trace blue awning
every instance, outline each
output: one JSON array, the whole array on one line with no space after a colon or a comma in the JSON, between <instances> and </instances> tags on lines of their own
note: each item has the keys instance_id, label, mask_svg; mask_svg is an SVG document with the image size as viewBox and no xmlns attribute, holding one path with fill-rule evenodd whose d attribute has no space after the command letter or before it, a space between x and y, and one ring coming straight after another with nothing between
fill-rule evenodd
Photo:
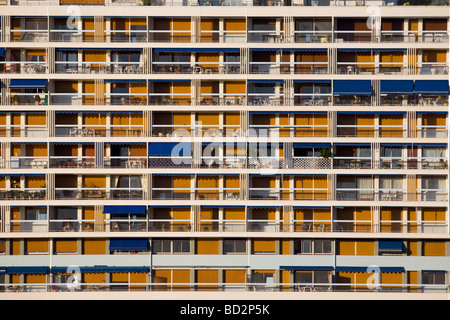
<instances>
[{"instance_id":1,"label":"blue awning","mask_svg":"<svg viewBox=\"0 0 450 320\"><path fill-rule=\"evenodd\" d=\"M415 81L414 92L416 94L443 94L447 95L449 92L449 82L446 80L417 80Z\"/></svg>"},{"instance_id":2,"label":"blue awning","mask_svg":"<svg viewBox=\"0 0 450 320\"><path fill-rule=\"evenodd\" d=\"M334 146L361 146L370 147L371 145L371 143L334 143Z\"/></svg>"},{"instance_id":3,"label":"blue awning","mask_svg":"<svg viewBox=\"0 0 450 320\"><path fill-rule=\"evenodd\" d=\"M293 148L331 148L331 144L329 143L293 143Z\"/></svg>"},{"instance_id":4,"label":"blue awning","mask_svg":"<svg viewBox=\"0 0 450 320\"><path fill-rule=\"evenodd\" d=\"M401 240L379 240L379 252L384 253L402 253L403 251L403 241Z\"/></svg>"},{"instance_id":5,"label":"blue awning","mask_svg":"<svg viewBox=\"0 0 450 320\"><path fill-rule=\"evenodd\" d=\"M413 94L413 88L414 84L413 80L381 80L380 87L380 93L383 94Z\"/></svg>"},{"instance_id":6,"label":"blue awning","mask_svg":"<svg viewBox=\"0 0 450 320\"><path fill-rule=\"evenodd\" d=\"M362 266L337 266L334 271L341 272L366 272L371 273L379 270L380 272L397 273L401 273L406 271L403 267L372 267L366 266L368 267Z\"/></svg>"},{"instance_id":7,"label":"blue awning","mask_svg":"<svg viewBox=\"0 0 450 320\"><path fill-rule=\"evenodd\" d=\"M48 272L49 268L46 266L17 266L13 267L7 267L6 273L9 274L45 274Z\"/></svg>"},{"instance_id":8,"label":"blue awning","mask_svg":"<svg viewBox=\"0 0 450 320\"><path fill-rule=\"evenodd\" d=\"M371 80L335 80L333 83L333 94L336 95L371 95Z\"/></svg>"},{"instance_id":9,"label":"blue awning","mask_svg":"<svg viewBox=\"0 0 450 320\"><path fill-rule=\"evenodd\" d=\"M330 271L334 269L333 266L280 266L280 270L326 270Z\"/></svg>"},{"instance_id":10,"label":"blue awning","mask_svg":"<svg viewBox=\"0 0 450 320\"><path fill-rule=\"evenodd\" d=\"M9 86L10 89L45 89L46 85L48 81L47 79L12 79Z\"/></svg>"},{"instance_id":11,"label":"blue awning","mask_svg":"<svg viewBox=\"0 0 450 320\"><path fill-rule=\"evenodd\" d=\"M3 56L5 52L5 48L0 48L0 56Z\"/></svg>"},{"instance_id":12,"label":"blue awning","mask_svg":"<svg viewBox=\"0 0 450 320\"><path fill-rule=\"evenodd\" d=\"M145 214L146 212L146 206L104 206L103 213L106 214Z\"/></svg>"},{"instance_id":13,"label":"blue awning","mask_svg":"<svg viewBox=\"0 0 450 320\"><path fill-rule=\"evenodd\" d=\"M148 248L148 240L145 238L118 238L116 239L110 239L110 243L109 248L110 251L146 251Z\"/></svg>"},{"instance_id":14,"label":"blue awning","mask_svg":"<svg viewBox=\"0 0 450 320\"><path fill-rule=\"evenodd\" d=\"M177 155L191 156L191 143L173 143L153 142L149 142L148 156L165 156Z\"/></svg>"}]
</instances>

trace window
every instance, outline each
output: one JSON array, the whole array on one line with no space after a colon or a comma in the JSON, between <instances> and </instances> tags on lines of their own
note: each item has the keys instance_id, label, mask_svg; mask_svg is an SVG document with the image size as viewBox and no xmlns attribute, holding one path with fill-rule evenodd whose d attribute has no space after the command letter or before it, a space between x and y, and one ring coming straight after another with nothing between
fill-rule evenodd
<instances>
[{"instance_id":1,"label":"window","mask_svg":"<svg viewBox=\"0 0 450 320\"><path fill-rule=\"evenodd\" d=\"M294 242L294 252L297 254L331 254L332 252L332 242L331 240L323 239L314 239L316 240L308 239L302 239Z\"/></svg>"},{"instance_id":2,"label":"window","mask_svg":"<svg viewBox=\"0 0 450 320\"><path fill-rule=\"evenodd\" d=\"M152 249L153 253L164 253L168 254L183 253L190 253L190 241L187 239L161 239L159 240L153 240L153 242Z\"/></svg>"},{"instance_id":3,"label":"window","mask_svg":"<svg viewBox=\"0 0 450 320\"><path fill-rule=\"evenodd\" d=\"M36 221L38 220L43 221L47 220L47 213L45 209L41 209L38 208L34 209L27 209L25 215L26 213L26 218L24 219L29 220Z\"/></svg>"},{"instance_id":4,"label":"window","mask_svg":"<svg viewBox=\"0 0 450 320\"><path fill-rule=\"evenodd\" d=\"M445 272L438 272L428 271L422 273L422 284L445 284Z\"/></svg>"},{"instance_id":5,"label":"window","mask_svg":"<svg viewBox=\"0 0 450 320\"><path fill-rule=\"evenodd\" d=\"M223 253L225 254L242 253L246 253L246 240L244 239L225 239L223 242Z\"/></svg>"},{"instance_id":6,"label":"window","mask_svg":"<svg viewBox=\"0 0 450 320\"><path fill-rule=\"evenodd\" d=\"M331 254L331 240L314 240L314 253L317 254Z\"/></svg>"}]
</instances>

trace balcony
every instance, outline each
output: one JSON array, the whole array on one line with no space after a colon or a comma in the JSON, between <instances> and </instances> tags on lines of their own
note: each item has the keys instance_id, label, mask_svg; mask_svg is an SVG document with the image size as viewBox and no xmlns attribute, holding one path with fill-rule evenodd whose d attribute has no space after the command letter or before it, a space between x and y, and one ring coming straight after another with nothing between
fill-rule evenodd
<instances>
[{"instance_id":1,"label":"balcony","mask_svg":"<svg viewBox=\"0 0 450 320\"><path fill-rule=\"evenodd\" d=\"M73 61L55 61L56 69L56 73L69 74L144 74L142 62L96 62L88 61L90 62L79 61L81 62Z\"/></svg>"},{"instance_id":2,"label":"balcony","mask_svg":"<svg viewBox=\"0 0 450 320\"><path fill-rule=\"evenodd\" d=\"M87 188L55 188L55 199L58 200L143 200L145 192L144 192L143 188L110 188L92 187Z\"/></svg>"},{"instance_id":3,"label":"balcony","mask_svg":"<svg viewBox=\"0 0 450 320\"><path fill-rule=\"evenodd\" d=\"M0 199L5 200L46 200L46 188L0 188Z\"/></svg>"}]
</instances>

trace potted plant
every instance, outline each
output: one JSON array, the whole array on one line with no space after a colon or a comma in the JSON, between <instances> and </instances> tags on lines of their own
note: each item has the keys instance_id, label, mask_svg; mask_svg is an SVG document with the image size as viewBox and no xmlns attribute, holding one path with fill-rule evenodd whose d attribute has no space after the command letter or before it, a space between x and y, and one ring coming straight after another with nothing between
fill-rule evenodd
<instances>
[{"instance_id":1,"label":"potted plant","mask_svg":"<svg viewBox=\"0 0 450 320\"><path fill-rule=\"evenodd\" d=\"M30 101L28 97L27 97L25 101L26 105L29 105Z\"/></svg>"},{"instance_id":2,"label":"potted plant","mask_svg":"<svg viewBox=\"0 0 450 320\"><path fill-rule=\"evenodd\" d=\"M325 159L331 158L332 156L331 148L324 148L319 151L319 156Z\"/></svg>"},{"instance_id":3,"label":"potted plant","mask_svg":"<svg viewBox=\"0 0 450 320\"><path fill-rule=\"evenodd\" d=\"M34 98L35 104L38 105L40 104L41 99L39 95L35 95Z\"/></svg>"},{"instance_id":4,"label":"potted plant","mask_svg":"<svg viewBox=\"0 0 450 320\"><path fill-rule=\"evenodd\" d=\"M19 103L19 96L15 95L13 98L13 101L15 105L18 105Z\"/></svg>"}]
</instances>

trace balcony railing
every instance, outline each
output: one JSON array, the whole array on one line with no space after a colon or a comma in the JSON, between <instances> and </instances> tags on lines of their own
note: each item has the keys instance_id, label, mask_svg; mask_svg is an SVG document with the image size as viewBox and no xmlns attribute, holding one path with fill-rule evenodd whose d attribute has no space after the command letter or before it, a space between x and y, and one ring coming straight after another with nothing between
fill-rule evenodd
<instances>
[{"instance_id":1,"label":"balcony railing","mask_svg":"<svg viewBox=\"0 0 450 320\"><path fill-rule=\"evenodd\" d=\"M35 157L35 156L31 157L25 156L13 156L15 157L11 157L11 159L9 162L9 168L14 169L35 168L47 168L48 166L48 157L44 156Z\"/></svg>"},{"instance_id":2,"label":"balcony railing","mask_svg":"<svg viewBox=\"0 0 450 320\"><path fill-rule=\"evenodd\" d=\"M380 157L380 161L376 163L375 167L381 169L442 169L448 169L448 159L444 157L384 157Z\"/></svg>"},{"instance_id":3,"label":"balcony railing","mask_svg":"<svg viewBox=\"0 0 450 320\"><path fill-rule=\"evenodd\" d=\"M174 73L175 74L237 74L241 73L241 66L240 62L175 62L161 62L157 61L152 63L153 67L153 73L168 74Z\"/></svg>"},{"instance_id":4,"label":"balcony railing","mask_svg":"<svg viewBox=\"0 0 450 320\"><path fill-rule=\"evenodd\" d=\"M329 62L264 62L249 62L250 73L253 74L329 74Z\"/></svg>"},{"instance_id":5,"label":"balcony railing","mask_svg":"<svg viewBox=\"0 0 450 320\"><path fill-rule=\"evenodd\" d=\"M0 188L0 199L5 200L46 200L46 188Z\"/></svg>"},{"instance_id":6,"label":"balcony railing","mask_svg":"<svg viewBox=\"0 0 450 320\"><path fill-rule=\"evenodd\" d=\"M282 30L250 30L246 32L248 33L247 40L248 42L265 43L283 43L285 42L284 31Z\"/></svg>"},{"instance_id":7,"label":"balcony railing","mask_svg":"<svg viewBox=\"0 0 450 320\"><path fill-rule=\"evenodd\" d=\"M249 188L249 200L331 200L331 194L327 188Z\"/></svg>"},{"instance_id":8,"label":"balcony railing","mask_svg":"<svg viewBox=\"0 0 450 320\"><path fill-rule=\"evenodd\" d=\"M57 73L74 74L143 74L143 62L90 62L79 61L81 62L73 61L56 61L55 64Z\"/></svg>"},{"instance_id":9,"label":"balcony railing","mask_svg":"<svg viewBox=\"0 0 450 320\"><path fill-rule=\"evenodd\" d=\"M0 61L0 69L3 73L16 74L43 74L48 73L48 66L47 62L43 61Z\"/></svg>"},{"instance_id":10,"label":"balcony railing","mask_svg":"<svg viewBox=\"0 0 450 320\"><path fill-rule=\"evenodd\" d=\"M385 125L381 126L369 125L337 125L337 136L340 137L405 137L407 132L406 126L402 125Z\"/></svg>"},{"instance_id":11,"label":"balcony railing","mask_svg":"<svg viewBox=\"0 0 450 320\"><path fill-rule=\"evenodd\" d=\"M12 30L10 34L10 41L15 42L48 42L49 39L47 30L42 30L28 29L26 30Z\"/></svg>"},{"instance_id":12,"label":"balcony railing","mask_svg":"<svg viewBox=\"0 0 450 320\"><path fill-rule=\"evenodd\" d=\"M105 157L104 158L104 167L107 168L147 168L147 157L145 156L107 156Z\"/></svg>"},{"instance_id":13,"label":"balcony railing","mask_svg":"<svg viewBox=\"0 0 450 320\"><path fill-rule=\"evenodd\" d=\"M55 188L55 199L58 200L144 200L145 191L141 188L93 188Z\"/></svg>"},{"instance_id":14,"label":"balcony railing","mask_svg":"<svg viewBox=\"0 0 450 320\"><path fill-rule=\"evenodd\" d=\"M58 137L140 137L144 135L143 125L76 125L65 125L55 124L55 136Z\"/></svg>"},{"instance_id":15,"label":"balcony railing","mask_svg":"<svg viewBox=\"0 0 450 320\"><path fill-rule=\"evenodd\" d=\"M155 200L241 200L240 188L152 188L152 199Z\"/></svg>"},{"instance_id":16,"label":"balcony railing","mask_svg":"<svg viewBox=\"0 0 450 320\"><path fill-rule=\"evenodd\" d=\"M95 166L95 157L85 156L75 156L71 157L61 156L50 156L50 168L94 168Z\"/></svg>"},{"instance_id":17,"label":"balcony railing","mask_svg":"<svg viewBox=\"0 0 450 320\"><path fill-rule=\"evenodd\" d=\"M30 125L0 125L0 136L3 137L38 137L42 138L47 137L47 125Z\"/></svg>"}]
</instances>

